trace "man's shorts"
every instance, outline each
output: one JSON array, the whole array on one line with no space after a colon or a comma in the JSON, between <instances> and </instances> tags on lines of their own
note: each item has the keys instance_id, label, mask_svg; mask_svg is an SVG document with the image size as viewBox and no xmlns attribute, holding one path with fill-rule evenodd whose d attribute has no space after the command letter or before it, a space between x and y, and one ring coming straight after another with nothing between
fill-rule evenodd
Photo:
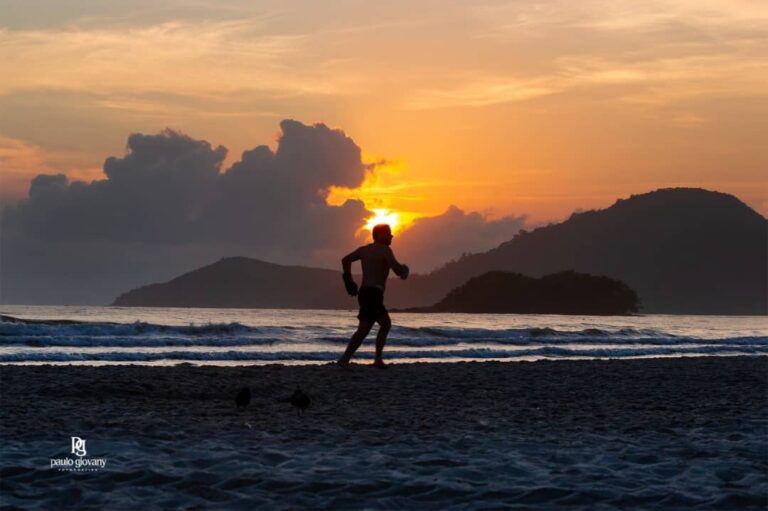
<instances>
[{"instance_id":1,"label":"man's shorts","mask_svg":"<svg viewBox=\"0 0 768 511\"><path fill-rule=\"evenodd\" d=\"M371 323L376 322L382 315L388 313L383 303L384 291L380 288L369 286L364 286L359 289L358 296L358 302L360 306L358 317L359 320Z\"/></svg>"}]
</instances>

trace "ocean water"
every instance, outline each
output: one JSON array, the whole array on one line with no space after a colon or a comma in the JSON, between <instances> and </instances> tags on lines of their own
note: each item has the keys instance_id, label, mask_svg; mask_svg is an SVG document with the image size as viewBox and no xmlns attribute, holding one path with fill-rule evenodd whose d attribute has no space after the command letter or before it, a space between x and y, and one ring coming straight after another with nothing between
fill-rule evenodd
<instances>
[{"instance_id":1,"label":"ocean water","mask_svg":"<svg viewBox=\"0 0 768 511\"><path fill-rule=\"evenodd\" d=\"M340 356L357 324L354 310L137 308L65 306L24 306L2 305L0 313L19 320L5 319L0 324L0 363L97 365L123 363L162 365L181 363L228 365L277 363L307 364L332 362ZM590 316L493 314L432 314L392 313L393 325L385 351L385 358L397 363L422 361L437 362L484 360L514 361L548 359L639 358L644 357L768 355L768 316L678 316L674 315ZM356 355L358 361L367 361L373 357L375 327Z\"/></svg>"}]
</instances>

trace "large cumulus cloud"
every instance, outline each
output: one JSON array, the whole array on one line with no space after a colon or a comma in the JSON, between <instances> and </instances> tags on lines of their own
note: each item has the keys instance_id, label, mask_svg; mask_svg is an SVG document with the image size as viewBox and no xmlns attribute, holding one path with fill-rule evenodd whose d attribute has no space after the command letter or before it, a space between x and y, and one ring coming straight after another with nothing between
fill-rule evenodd
<instances>
[{"instance_id":1,"label":"large cumulus cloud","mask_svg":"<svg viewBox=\"0 0 768 511\"><path fill-rule=\"evenodd\" d=\"M191 228L195 213L218 183L220 165L227 153L224 147L212 148L207 142L195 140L175 132L167 130L159 135L132 134L128 140L128 154L123 158L109 157L104 164L105 179L87 183L80 181L70 182L63 174L38 176L32 180L27 200L6 211L3 217L3 227L13 232L44 240L79 240L158 241L171 242L189 239L193 234Z\"/></svg>"},{"instance_id":2,"label":"large cumulus cloud","mask_svg":"<svg viewBox=\"0 0 768 511\"><path fill-rule=\"evenodd\" d=\"M222 173L221 168L227 149L168 130L156 135L133 134L128 138L127 155L122 158L110 157L104 163L105 180L69 183L64 175L39 175L32 181L28 200L7 211L2 222L6 229L41 239L62 240L99 240L172 243L189 242L220 242L241 243L256 249L282 247L288 252L299 250L305 252L337 244L344 233L353 232L367 213L360 201L349 201L338 208L325 204L325 190L332 185L358 187L366 174L359 147L341 131L330 129L324 125L307 126L287 119L281 123L282 134L276 152L264 145L245 152L241 160Z\"/></svg>"},{"instance_id":3,"label":"large cumulus cloud","mask_svg":"<svg viewBox=\"0 0 768 511\"><path fill-rule=\"evenodd\" d=\"M129 137L125 156L108 158L103 165L104 179L88 182L70 181L63 175L38 175L31 182L28 198L4 211L0 220L0 303L107 303L126 289L170 278L223 257L242 255L284 264L337 267L341 255L363 240L355 235L370 213L361 201L351 200L334 207L325 201L329 187L359 188L371 167L362 161L360 148L344 133L321 124L309 125L285 119L275 151L263 144L247 151L230 168L222 169L227 150L170 130L152 135L134 134ZM427 271L467 251L486 250L512 237L522 223L522 218L505 218L494 221L451 207L441 216L419 220L395 241L399 256L417 271Z\"/></svg>"},{"instance_id":4,"label":"large cumulus cloud","mask_svg":"<svg viewBox=\"0 0 768 511\"><path fill-rule=\"evenodd\" d=\"M276 151L262 145L245 152L237 163L221 171L227 150L170 130L154 135L134 134L129 137L125 157L109 157L104 164L105 179L89 182L71 182L63 175L40 175L32 180L28 198L4 211L0 226L0 299L4 302L106 302L127 288L171 276L225 256L244 255L292 264L317 264L319 255L354 244L354 234L369 213L362 202L351 200L340 206L328 206L324 200L329 186L359 187L368 167L362 162L360 148L342 132L320 124L309 126L293 120L284 120Z\"/></svg>"}]
</instances>

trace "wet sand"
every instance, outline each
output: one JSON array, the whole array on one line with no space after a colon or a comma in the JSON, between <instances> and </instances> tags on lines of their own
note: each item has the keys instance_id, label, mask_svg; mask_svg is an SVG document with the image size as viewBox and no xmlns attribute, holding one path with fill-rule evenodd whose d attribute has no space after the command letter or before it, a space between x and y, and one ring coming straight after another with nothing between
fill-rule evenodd
<instances>
[{"instance_id":1,"label":"wet sand","mask_svg":"<svg viewBox=\"0 0 768 511\"><path fill-rule=\"evenodd\" d=\"M347 370L334 366L161 367L143 366L0 366L0 505L33 509L78 505L116 509L252 509L261 505L277 509L315 508L342 509L486 509L511 506L515 509L585 508L764 509L768 503L768 357L707 357L674 359L402 364L380 370L357 364ZM49 459L71 456L71 436L86 439L89 457L106 458L106 467L89 473L51 469ZM306 413L300 416L287 400L299 384L313 399ZM253 398L247 409L238 411L233 398L243 385L251 388Z\"/></svg>"}]
</instances>

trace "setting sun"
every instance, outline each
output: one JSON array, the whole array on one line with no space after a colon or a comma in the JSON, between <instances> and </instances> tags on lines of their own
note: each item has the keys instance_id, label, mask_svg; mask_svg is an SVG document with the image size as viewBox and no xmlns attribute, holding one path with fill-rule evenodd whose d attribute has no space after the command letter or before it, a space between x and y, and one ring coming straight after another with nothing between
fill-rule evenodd
<instances>
[{"instance_id":1,"label":"setting sun","mask_svg":"<svg viewBox=\"0 0 768 511\"><path fill-rule=\"evenodd\" d=\"M364 228L372 232L373 227L378 224L388 224L390 227L393 233L397 231L400 224L400 214L384 208L377 208L372 210L375 214L367 219Z\"/></svg>"}]
</instances>

